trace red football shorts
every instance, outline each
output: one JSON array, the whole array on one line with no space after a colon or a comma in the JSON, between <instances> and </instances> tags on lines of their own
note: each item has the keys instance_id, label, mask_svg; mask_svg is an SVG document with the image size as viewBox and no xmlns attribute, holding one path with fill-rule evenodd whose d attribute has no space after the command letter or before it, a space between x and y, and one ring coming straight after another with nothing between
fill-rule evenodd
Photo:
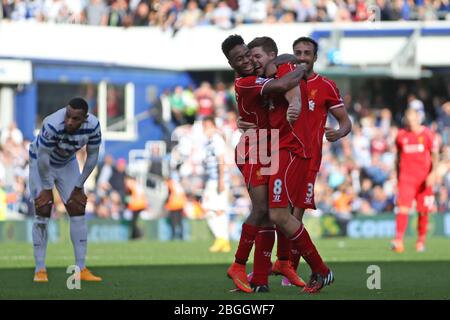
<instances>
[{"instance_id":1,"label":"red football shorts","mask_svg":"<svg viewBox=\"0 0 450 320\"><path fill-rule=\"evenodd\" d=\"M417 182L400 180L398 184L398 190L397 205L400 206L411 208L413 200L416 200L416 210L421 213L428 213L433 210L434 200L434 196L433 191L431 187L427 187L425 181L421 181Z\"/></svg>"},{"instance_id":2,"label":"red football shorts","mask_svg":"<svg viewBox=\"0 0 450 320\"><path fill-rule=\"evenodd\" d=\"M267 185L269 180L269 176L267 175L263 175L261 174L261 170L264 166L259 163L255 164L246 163L242 164L237 164L237 165L243 176L247 187L248 189L257 187L263 185Z\"/></svg>"},{"instance_id":3,"label":"red football shorts","mask_svg":"<svg viewBox=\"0 0 450 320\"><path fill-rule=\"evenodd\" d=\"M318 172L319 171L313 170L309 170L306 179L306 188L304 188L303 198L304 200L304 206L300 208L309 209L316 209L315 200L314 188L316 179Z\"/></svg>"},{"instance_id":4,"label":"red football shorts","mask_svg":"<svg viewBox=\"0 0 450 320\"><path fill-rule=\"evenodd\" d=\"M290 204L295 207L302 208L307 208L304 195L307 193L307 185L306 180L309 171L310 159L301 158L289 151L283 149L279 151L278 158L272 154L271 162L271 166L274 167L274 161L278 161L278 169L274 174L270 176L268 188L269 190L269 208L285 208Z\"/></svg>"}]
</instances>

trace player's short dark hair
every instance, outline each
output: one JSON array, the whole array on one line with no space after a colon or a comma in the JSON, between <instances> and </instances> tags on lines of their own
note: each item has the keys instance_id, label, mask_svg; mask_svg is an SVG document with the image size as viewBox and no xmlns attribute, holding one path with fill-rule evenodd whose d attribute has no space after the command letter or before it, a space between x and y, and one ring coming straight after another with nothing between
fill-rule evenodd
<instances>
[{"instance_id":1,"label":"player's short dark hair","mask_svg":"<svg viewBox=\"0 0 450 320\"><path fill-rule=\"evenodd\" d=\"M263 51L268 54L271 52L275 52L276 55L278 55L278 49L276 43L272 38L265 36L261 37L258 37L254 39L249 43L248 44L248 48L251 49L257 47L262 47Z\"/></svg>"},{"instance_id":2,"label":"player's short dark hair","mask_svg":"<svg viewBox=\"0 0 450 320\"><path fill-rule=\"evenodd\" d=\"M215 119L216 118L212 115L208 115L210 116L206 116L201 120L204 122L210 122L214 124L214 126L216 126Z\"/></svg>"},{"instance_id":3,"label":"player's short dark hair","mask_svg":"<svg viewBox=\"0 0 450 320\"><path fill-rule=\"evenodd\" d=\"M292 46L295 47L298 43L303 42L305 42L313 44L314 48L314 55L317 55L318 49L318 42L313 39L309 37L300 37L294 41Z\"/></svg>"},{"instance_id":4,"label":"player's short dark hair","mask_svg":"<svg viewBox=\"0 0 450 320\"><path fill-rule=\"evenodd\" d=\"M88 105L88 104L83 98L79 97L75 97L69 101L69 106L73 108L74 109L80 109L87 113L89 108Z\"/></svg>"},{"instance_id":5,"label":"player's short dark hair","mask_svg":"<svg viewBox=\"0 0 450 320\"><path fill-rule=\"evenodd\" d=\"M238 45L244 45L245 43L243 39L240 35L234 34L235 35L231 35L225 39L222 43L222 50L225 56L229 59L229 54L232 49Z\"/></svg>"}]
</instances>

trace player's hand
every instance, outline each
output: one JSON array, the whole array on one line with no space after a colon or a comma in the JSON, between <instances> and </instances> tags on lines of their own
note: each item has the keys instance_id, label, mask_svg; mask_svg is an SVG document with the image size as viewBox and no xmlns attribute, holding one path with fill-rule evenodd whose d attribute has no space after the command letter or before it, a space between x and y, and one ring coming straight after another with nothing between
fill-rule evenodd
<instances>
[{"instance_id":1,"label":"player's hand","mask_svg":"<svg viewBox=\"0 0 450 320\"><path fill-rule=\"evenodd\" d=\"M249 129L256 129L257 127L254 123L248 122L243 121L241 116L237 120L237 127L242 130L245 131Z\"/></svg>"},{"instance_id":2,"label":"player's hand","mask_svg":"<svg viewBox=\"0 0 450 320\"><path fill-rule=\"evenodd\" d=\"M296 103L289 105L289 106L287 110L286 117L288 122L292 123L296 121L300 115L301 110L301 106L300 103Z\"/></svg>"},{"instance_id":3,"label":"player's hand","mask_svg":"<svg viewBox=\"0 0 450 320\"><path fill-rule=\"evenodd\" d=\"M75 187L72 192L67 203L68 209L75 213L80 213L84 212L86 205L87 201L87 197L84 193L84 190L81 188Z\"/></svg>"},{"instance_id":4,"label":"player's hand","mask_svg":"<svg viewBox=\"0 0 450 320\"><path fill-rule=\"evenodd\" d=\"M267 64L265 68L265 72L264 73L266 78L271 78L275 77L275 76L277 72L277 67L273 61Z\"/></svg>"},{"instance_id":5,"label":"player's hand","mask_svg":"<svg viewBox=\"0 0 450 320\"><path fill-rule=\"evenodd\" d=\"M329 127L325 127L325 135L326 139L330 142L334 142L340 139L341 138L341 134L340 131Z\"/></svg>"},{"instance_id":6,"label":"player's hand","mask_svg":"<svg viewBox=\"0 0 450 320\"><path fill-rule=\"evenodd\" d=\"M40 208L46 205L50 205L53 204L53 192L50 188L50 190L42 190L39 194L37 198L35 200L35 204L36 208Z\"/></svg>"}]
</instances>

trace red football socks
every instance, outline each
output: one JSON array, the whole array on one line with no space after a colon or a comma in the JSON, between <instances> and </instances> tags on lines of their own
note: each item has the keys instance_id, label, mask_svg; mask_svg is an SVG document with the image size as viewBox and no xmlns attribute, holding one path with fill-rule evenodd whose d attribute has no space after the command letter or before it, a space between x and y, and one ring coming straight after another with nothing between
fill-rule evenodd
<instances>
[{"instance_id":1,"label":"red football socks","mask_svg":"<svg viewBox=\"0 0 450 320\"><path fill-rule=\"evenodd\" d=\"M235 256L235 262L242 265L245 265L247 261L254 243L259 228L258 226L254 226L244 223L242 226L240 241Z\"/></svg>"},{"instance_id":2,"label":"red football socks","mask_svg":"<svg viewBox=\"0 0 450 320\"><path fill-rule=\"evenodd\" d=\"M289 259L292 267L293 267L293 269L297 271L299 263L300 263L301 255L300 251L299 250L295 248L291 248L290 255Z\"/></svg>"},{"instance_id":3,"label":"red football socks","mask_svg":"<svg viewBox=\"0 0 450 320\"><path fill-rule=\"evenodd\" d=\"M427 232L428 224L428 214L419 213L418 220L418 241L421 242L425 242Z\"/></svg>"},{"instance_id":4,"label":"red football socks","mask_svg":"<svg viewBox=\"0 0 450 320\"><path fill-rule=\"evenodd\" d=\"M324 276L329 272L328 268L324 263L312 241L306 229L303 224L302 224L298 230L294 234L291 239L292 243L292 249L297 249L310 267L313 273L318 273Z\"/></svg>"},{"instance_id":5,"label":"red football socks","mask_svg":"<svg viewBox=\"0 0 450 320\"><path fill-rule=\"evenodd\" d=\"M396 240L399 241L403 241L403 239L405 232L407 228L408 222L408 214L398 213L396 216Z\"/></svg>"},{"instance_id":6,"label":"red football socks","mask_svg":"<svg viewBox=\"0 0 450 320\"><path fill-rule=\"evenodd\" d=\"M291 248L291 241L281 232L279 228L276 229L277 239L277 258L280 260L288 260L290 255L289 253Z\"/></svg>"},{"instance_id":7,"label":"red football socks","mask_svg":"<svg viewBox=\"0 0 450 320\"><path fill-rule=\"evenodd\" d=\"M255 242L254 265L253 275L252 282L255 285L268 285L268 277L271 270L271 255L275 240L275 228L271 227L262 227L258 232Z\"/></svg>"}]
</instances>

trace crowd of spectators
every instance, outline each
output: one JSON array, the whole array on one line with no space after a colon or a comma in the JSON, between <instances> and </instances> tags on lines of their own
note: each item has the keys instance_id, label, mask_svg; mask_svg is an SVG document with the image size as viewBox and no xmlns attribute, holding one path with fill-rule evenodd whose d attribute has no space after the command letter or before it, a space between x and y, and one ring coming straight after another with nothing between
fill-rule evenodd
<instances>
[{"instance_id":1,"label":"crowd of spectators","mask_svg":"<svg viewBox=\"0 0 450 320\"><path fill-rule=\"evenodd\" d=\"M19 21L24 20L32 20L43 22L81 24L122 27L135 26L159 26L165 30L170 29L174 31L184 28L213 25L223 29L229 29L239 24L264 23L323 22L378 21L442 20L450 19L450 4L449 0L340 0L176 0L3 0L0 9L0 19Z\"/></svg>"}]
</instances>

